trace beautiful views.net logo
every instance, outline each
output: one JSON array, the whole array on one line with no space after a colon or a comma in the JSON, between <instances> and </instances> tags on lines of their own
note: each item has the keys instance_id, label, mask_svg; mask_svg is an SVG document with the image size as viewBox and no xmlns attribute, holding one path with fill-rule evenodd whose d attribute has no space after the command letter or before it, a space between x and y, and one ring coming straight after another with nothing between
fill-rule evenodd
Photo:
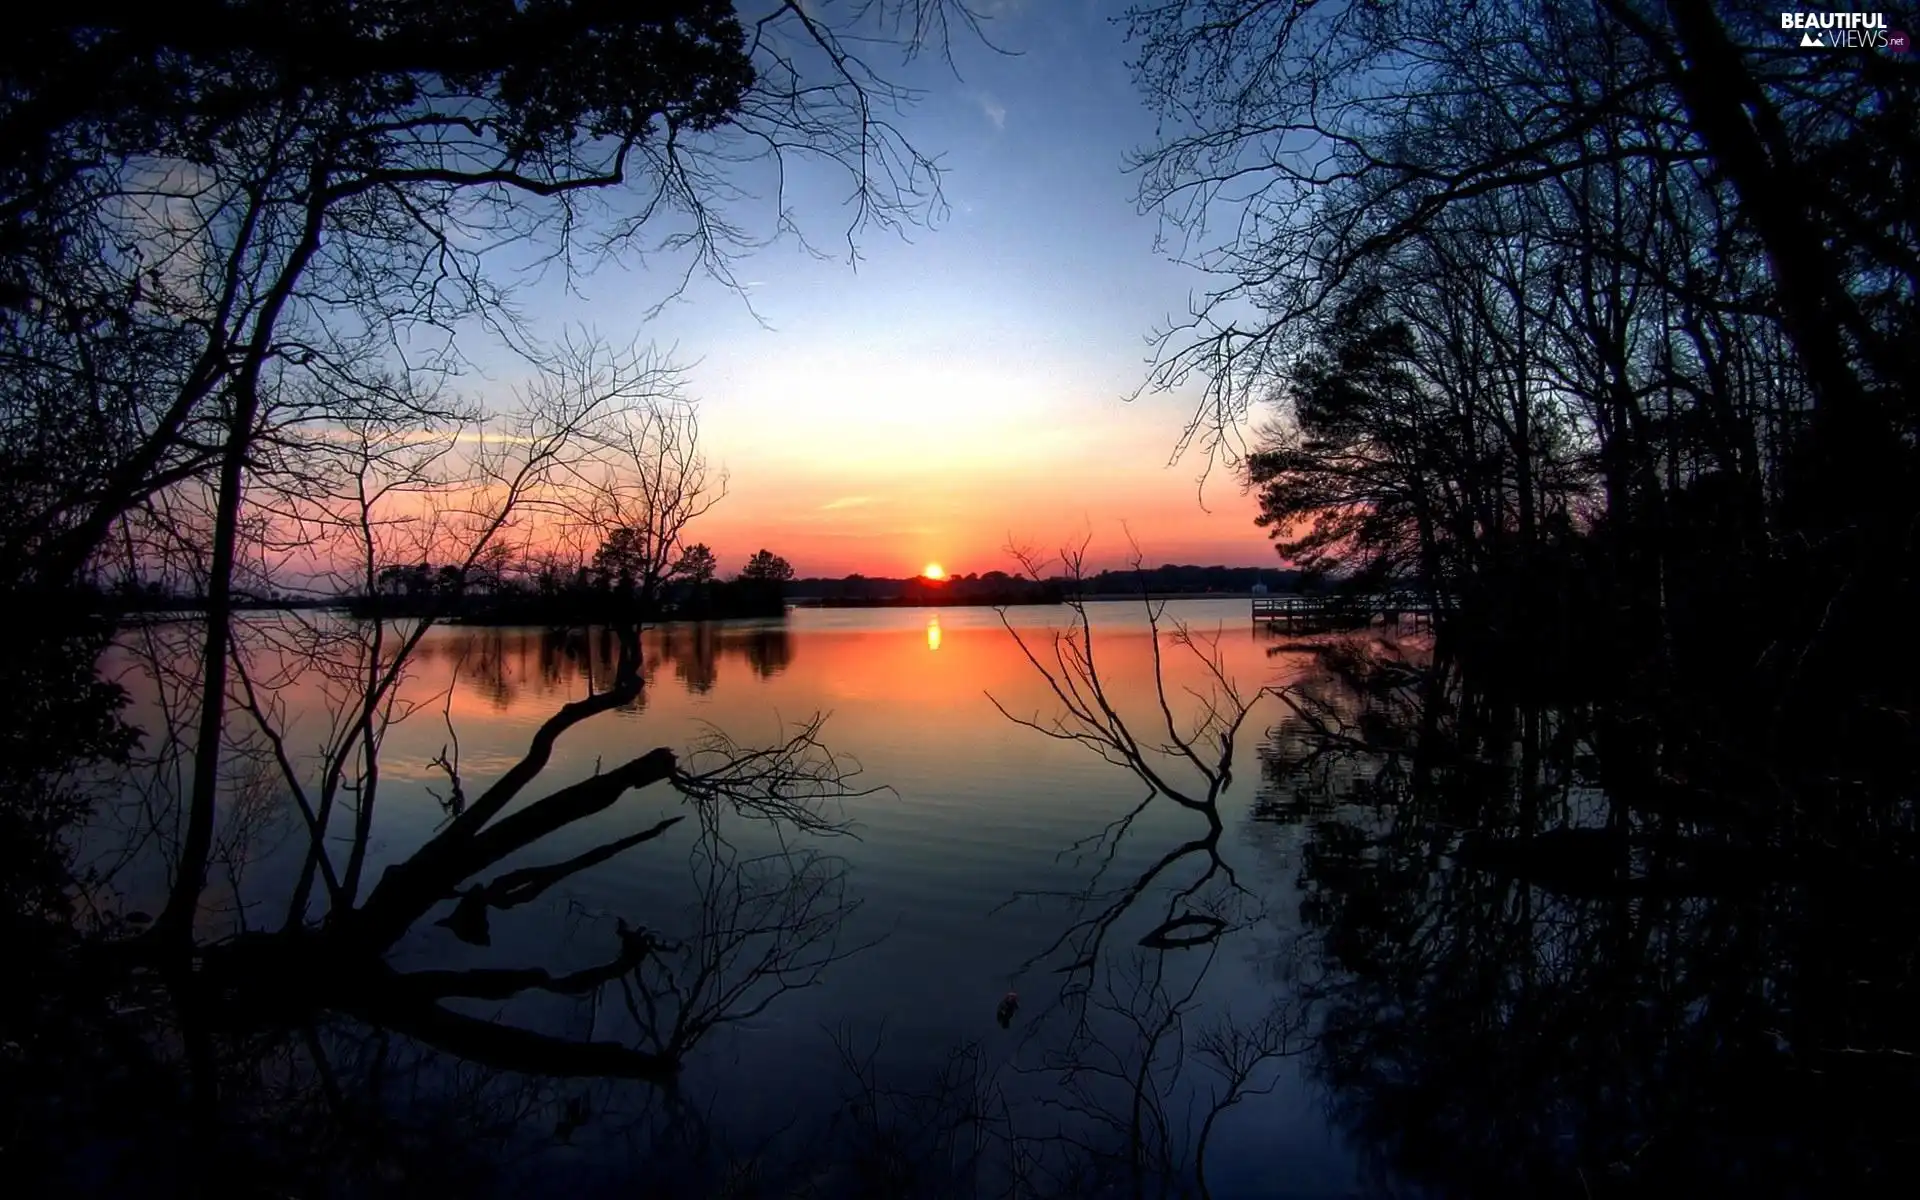
<instances>
[{"instance_id":1,"label":"beautiful views.net logo","mask_svg":"<svg viewBox=\"0 0 1920 1200\"><path fill-rule=\"evenodd\" d=\"M1781 14L1781 29L1801 33L1799 45L1804 48L1880 49L1904 54L1910 48L1910 39L1904 31L1889 29L1885 13L1849 12L1828 12L1822 13L1789 12Z\"/></svg>"}]
</instances>

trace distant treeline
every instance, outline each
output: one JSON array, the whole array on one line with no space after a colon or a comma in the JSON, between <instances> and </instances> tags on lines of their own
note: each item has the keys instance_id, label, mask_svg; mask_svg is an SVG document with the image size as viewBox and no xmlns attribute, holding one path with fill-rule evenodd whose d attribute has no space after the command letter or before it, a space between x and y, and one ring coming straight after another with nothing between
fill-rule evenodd
<instances>
[{"instance_id":1,"label":"distant treeline","mask_svg":"<svg viewBox=\"0 0 1920 1200\"><path fill-rule=\"evenodd\" d=\"M1252 591L1258 585L1274 593L1304 590L1305 581L1301 572L1288 569L1164 564L1153 568L1102 571L1083 580L1079 590L1086 594L1121 594L1147 591L1156 594L1201 594L1213 592L1243 593Z\"/></svg>"},{"instance_id":2,"label":"distant treeline","mask_svg":"<svg viewBox=\"0 0 1920 1200\"><path fill-rule=\"evenodd\" d=\"M527 625L568 626L615 624L625 621L698 620L779 617L786 611L780 580L740 578L668 584L653 599L629 590L566 586L552 590L515 588L369 595L343 598L348 612L363 618L436 616L463 624L512 626Z\"/></svg>"},{"instance_id":3,"label":"distant treeline","mask_svg":"<svg viewBox=\"0 0 1920 1200\"><path fill-rule=\"evenodd\" d=\"M1077 580L1062 576L1038 580L997 570L943 579L866 577L780 579L761 577L662 581L651 591L601 579L586 571L571 575L541 574L531 579L510 579L421 564L383 571L382 589L371 595L239 597L236 608L306 608L339 606L362 618L435 616L468 624L584 626L637 618L648 621L758 618L782 616L789 602L830 607L951 606L1060 603L1069 595L1166 595L1245 594L1262 585L1271 593L1318 590L1316 582L1288 569L1164 564L1154 568L1102 571ZM77 607L108 614L199 609L203 601L149 584L119 589L84 588L69 595Z\"/></svg>"},{"instance_id":4,"label":"distant treeline","mask_svg":"<svg viewBox=\"0 0 1920 1200\"><path fill-rule=\"evenodd\" d=\"M778 580L741 578L669 585L658 600L650 604L632 595L589 590L567 591L553 594L521 593L505 595L474 605L455 618L466 624L509 625L589 625L613 623L636 616L645 620L705 620L780 617L786 610L781 584Z\"/></svg>"},{"instance_id":5,"label":"distant treeline","mask_svg":"<svg viewBox=\"0 0 1920 1200\"><path fill-rule=\"evenodd\" d=\"M1058 603L1067 595L1135 594L1144 591L1156 594L1246 593L1263 584L1270 592L1297 590L1303 583L1300 573L1287 569L1166 564L1152 568L1104 571L1076 580L1062 576L1037 581L998 570L941 579L869 577L857 574L841 578L801 578L787 583L788 599L817 602L827 606L853 606L895 604L939 604Z\"/></svg>"},{"instance_id":6,"label":"distant treeline","mask_svg":"<svg viewBox=\"0 0 1920 1200\"><path fill-rule=\"evenodd\" d=\"M857 573L841 579L809 578L791 580L786 586L789 600L832 607L1059 603L1063 594L1056 582L1043 583L997 570L979 575L959 575L936 581L919 577L903 578L868 577Z\"/></svg>"}]
</instances>

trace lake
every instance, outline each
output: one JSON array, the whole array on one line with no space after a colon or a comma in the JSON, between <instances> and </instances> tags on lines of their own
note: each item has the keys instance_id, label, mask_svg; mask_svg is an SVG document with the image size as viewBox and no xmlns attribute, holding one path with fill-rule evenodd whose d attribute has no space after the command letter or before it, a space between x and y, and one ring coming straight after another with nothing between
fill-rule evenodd
<instances>
[{"instance_id":1,"label":"lake","mask_svg":"<svg viewBox=\"0 0 1920 1200\"><path fill-rule=\"evenodd\" d=\"M394 1131L373 1139L372 1177L455 1194L563 1186L574 1194L751 1195L1614 1195L1667 1189L1817 1196L1910 1172L1913 853L1912 807L1898 787L1788 809L1785 830L1759 824L1742 796L1783 794L1766 772L1605 706L1529 706L1484 688L1410 630L1293 639L1251 626L1245 599L1169 602L1154 636L1139 603L1094 602L1075 638L1068 608L801 610L784 621L654 628L642 635L640 694L574 725L493 830L671 747L678 771L461 878L487 886L478 905L435 890L386 955L414 980L462 982L443 1008L476 1025L684 1056L673 1087L594 1080L541 1048L484 1070L333 1016L289 1058L324 1053L328 1096L355 1080ZM383 731L358 883L343 818L328 843L359 904L515 765L555 713L607 687L618 640L601 633L436 626L411 651L403 684L374 715ZM234 713L203 941L284 924L307 845L271 744L245 710ZM316 752L355 716L372 626L313 615L249 615L240 685L314 796ZM176 833L184 759L163 757L159 774L93 832L124 907L158 903L140 846ZM159 622L127 630L113 662L157 753L168 718L145 664L159 664L178 721L194 675L191 624ZM287 1084L263 1100L269 1163L304 1145ZM541 968L487 999L470 982L507 969ZM323 1011L352 1012L351 988Z\"/></svg>"},{"instance_id":2,"label":"lake","mask_svg":"<svg viewBox=\"0 0 1920 1200\"><path fill-rule=\"evenodd\" d=\"M1067 607L975 608L797 609L784 621L654 627L643 634L646 687L637 702L566 731L529 799L662 746L684 750L721 731L739 745L772 745L818 714L820 743L858 776L826 811L846 832L791 840L829 886L836 928L795 968L762 1009L713 1030L689 1056L682 1088L735 1145L756 1145L843 1108L862 1061L886 1086L910 1089L966 1056L974 1095L989 1090L1009 1115L1011 1136L1043 1140L1105 1118L1060 1115L1058 1091L1090 1051L1152 1061L1175 1108L1219 1085L1200 1064L1168 1057L1168 1047L1225 1021L1256 1022L1292 1004L1294 833L1251 817L1260 780L1256 751L1282 707L1259 691L1312 670L1305 652L1250 623L1245 598L1168 603L1157 640L1169 706L1162 712L1153 691L1155 643L1139 601L1088 605L1096 666L1115 713L1148 747L1193 724L1224 681L1253 702L1235 748L1237 773L1215 805L1224 829L1213 846L1177 858L1127 903L1091 962L1069 971L1082 943L1056 946L1157 862L1208 831L1207 816L1150 793L1138 776L1081 743L1049 736L1013 718L1049 724L1064 708L1033 659L1058 671L1053 639L1074 617ZM416 647L379 755L380 799L371 828L367 880L426 840L446 820L444 760L456 762L469 797L516 762L541 723L612 671L611 638L534 629L439 626ZM714 877L709 846L691 820L522 906L494 914L484 949L423 921L395 950L400 967L583 966L606 957L613 917L681 939L711 928L695 900L739 881ZM1325 1098L1292 1057L1272 1055L1209 1132L1208 1171L1216 1196L1343 1193L1358 1179L1355 1153L1329 1125ZM291 645L286 618L262 617L251 625L252 678L273 691L287 746L317 745L348 705L357 676ZM568 858L684 810L677 795L657 785L565 830L503 867ZM253 845L243 879L224 896L254 927L278 919L304 844L286 820ZM611 1018L544 997L475 1010L551 1029ZM1176 997L1186 1033L1135 1047L1128 1037L1150 996ZM1193 912L1222 914L1197 945L1144 949L1139 941L1165 918ZM590 1128L568 1139L567 1161L592 1176L619 1158ZM1145 750L1170 787L1204 796L1206 783L1190 763ZM747 862L781 845L762 824L744 822L728 838ZM1212 862L1217 869L1205 888L1168 906ZM1004 1029L995 1010L1012 990L1020 1008ZM1100 1094L1079 1107L1105 1113L1115 1096ZM1109 826L1137 809L1121 835Z\"/></svg>"}]
</instances>

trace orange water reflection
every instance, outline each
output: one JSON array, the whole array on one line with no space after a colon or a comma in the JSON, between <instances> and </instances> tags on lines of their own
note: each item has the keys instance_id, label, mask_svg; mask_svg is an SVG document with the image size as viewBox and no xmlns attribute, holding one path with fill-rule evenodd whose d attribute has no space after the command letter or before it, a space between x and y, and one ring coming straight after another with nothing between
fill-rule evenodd
<instances>
[{"instance_id":1,"label":"orange water reflection","mask_svg":"<svg viewBox=\"0 0 1920 1200\"><path fill-rule=\"evenodd\" d=\"M992 610L797 611L785 622L678 625L649 629L642 639L647 687L635 710L668 717L694 709L800 712L799 706L859 711L871 703L897 719L921 709L937 709L951 722L961 701L992 714L984 696L1036 702L1045 697L1044 683L1015 638L1023 638L1043 663L1053 664L1053 637L1068 618L1067 609L1011 610L1012 632ZM480 724L491 714L525 718L605 684L618 649L606 630L444 627L432 631L416 651L409 688L423 696L452 688L454 714ZM1175 604L1168 617L1185 619L1209 654L1217 654L1229 677L1249 692L1295 673L1301 656L1271 654L1277 643L1246 623L1242 601ZM1154 655L1136 606L1114 604L1096 612L1095 651L1100 672L1122 701L1150 687ZM1208 674L1190 650L1175 644L1171 628L1162 628L1160 651L1171 687L1204 685ZM726 714L702 710L703 720L720 720Z\"/></svg>"},{"instance_id":2,"label":"orange water reflection","mask_svg":"<svg viewBox=\"0 0 1920 1200\"><path fill-rule=\"evenodd\" d=\"M912 802L917 781L990 775L1007 777L985 804L1056 805L1060 787L1131 794L1133 784L1087 754L1016 726L995 708L995 700L1014 716L1047 721L1060 707L1014 635L1043 663L1054 665L1053 635L1070 616L1064 608L1010 609L1011 633L991 609L799 610L785 622L663 627L647 631L642 642L648 686L627 713L588 723L568 733L553 769L585 768L657 745L675 746L715 725L742 739L773 736L785 724L827 713L824 735L833 750L857 756L874 782L891 785ZM527 728L610 677L617 649L605 632L446 627L432 631L419 649L406 690L422 708L445 709L471 762L503 766L525 745ZM1167 616L1185 621L1243 692L1286 681L1307 666L1301 654L1272 655L1276 641L1251 628L1243 600L1175 603ZM1095 659L1116 708L1133 719L1164 727L1152 686L1154 654L1138 604L1095 605ZM391 768L403 777L433 758L447 739L437 712L398 725L387 739ZM1162 629L1160 652L1176 714L1197 704L1183 689L1208 689L1205 664Z\"/></svg>"}]
</instances>

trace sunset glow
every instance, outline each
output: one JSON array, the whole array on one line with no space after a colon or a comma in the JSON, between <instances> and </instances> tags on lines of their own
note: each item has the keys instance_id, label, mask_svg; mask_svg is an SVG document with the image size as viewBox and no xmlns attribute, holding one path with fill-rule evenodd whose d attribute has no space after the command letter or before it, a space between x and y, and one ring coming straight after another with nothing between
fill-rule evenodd
<instances>
[{"instance_id":1,"label":"sunset glow","mask_svg":"<svg viewBox=\"0 0 1920 1200\"><path fill-rule=\"evenodd\" d=\"M1023 352L1012 332L995 337L996 313L960 323L950 307L919 294L873 301L891 344L821 349L831 333L792 313L781 333L740 330L737 353L696 371L703 444L716 468L728 472L726 498L701 519L695 536L713 547L728 572L763 545L788 558L801 576L907 576L895 563L916 558L959 574L1020 570L1009 545L1049 555L1088 539L1095 567L1124 566L1133 540L1152 561L1268 565L1275 561L1269 541L1253 522L1258 506L1230 468L1215 470L1202 488L1200 455L1167 465L1191 409L1185 398L1123 403L1117 398L1139 383L1131 319L1117 316L1110 331L1120 362L1096 361L1080 348L1068 353L1044 338ZM957 325L978 329L1004 356L990 365L971 361L971 350L922 333ZM878 286L863 274L859 287Z\"/></svg>"},{"instance_id":2,"label":"sunset glow","mask_svg":"<svg viewBox=\"0 0 1920 1200\"><path fill-rule=\"evenodd\" d=\"M923 577L929 580L941 580L946 577L946 573L942 565L936 562L931 562L924 567L922 573Z\"/></svg>"},{"instance_id":3,"label":"sunset glow","mask_svg":"<svg viewBox=\"0 0 1920 1200\"><path fill-rule=\"evenodd\" d=\"M941 142L955 187L952 217L922 238L864 238L857 272L835 258L778 252L753 255L749 306L723 287L697 281L682 302L651 315L665 285L657 272L599 273L580 297L558 288L541 296L543 322L638 330L687 366L687 394L698 402L702 451L726 480L725 496L690 533L713 549L724 577L766 546L806 577L911 578L913 559L943 566L924 581L1022 570L1013 549L1033 552L1049 571L1062 547L1086 544L1090 569L1125 568L1135 545L1150 562L1274 566L1278 561L1232 462L1222 459L1209 474L1203 437L1179 462L1170 462L1203 398L1202 384L1132 398L1148 378L1142 338L1180 311L1207 276L1156 253L1157 221L1136 211L1132 178L1114 166L1155 131L1126 70L1125 32L1072 6L1006 3L1006 24L1074 46L1071 65L969 49L962 88L941 72L929 73L928 138Z\"/></svg>"}]
</instances>

